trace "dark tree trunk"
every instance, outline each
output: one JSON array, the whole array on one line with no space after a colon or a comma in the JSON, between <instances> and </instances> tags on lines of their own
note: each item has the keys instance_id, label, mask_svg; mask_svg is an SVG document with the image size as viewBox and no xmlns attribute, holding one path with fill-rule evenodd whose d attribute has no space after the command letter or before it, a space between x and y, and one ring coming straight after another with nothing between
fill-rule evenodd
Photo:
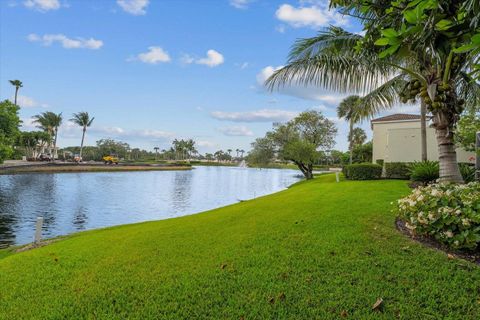
<instances>
[{"instance_id":1,"label":"dark tree trunk","mask_svg":"<svg viewBox=\"0 0 480 320\"><path fill-rule=\"evenodd\" d=\"M17 99L19 87L16 87L15 93L14 104L17 105Z\"/></svg>"},{"instance_id":2,"label":"dark tree trunk","mask_svg":"<svg viewBox=\"0 0 480 320\"><path fill-rule=\"evenodd\" d=\"M352 164L353 162L353 145L352 141L353 121L350 121L349 134L348 138L349 142L349 150L350 156L349 163Z\"/></svg>"},{"instance_id":3,"label":"dark tree trunk","mask_svg":"<svg viewBox=\"0 0 480 320\"><path fill-rule=\"evenodd\" d=\"M426 105L423 99L422 98L421 105L421 159L422 161L426 161L428 160L427 151L427 137L426 118L427 109L426 111Z\"/></svg>"}]
</instances>

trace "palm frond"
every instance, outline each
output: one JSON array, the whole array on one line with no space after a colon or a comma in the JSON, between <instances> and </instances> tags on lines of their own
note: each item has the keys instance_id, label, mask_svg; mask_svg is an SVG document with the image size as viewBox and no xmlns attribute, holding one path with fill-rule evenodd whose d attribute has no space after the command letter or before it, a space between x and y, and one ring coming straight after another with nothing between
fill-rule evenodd
<instances>
[{"instance_id":1,"label":"palm frond","mask_svg":"<svg viewBox=\"0 0 480 320\"><path fill-rule=\"evenodd\" d=\"M407 83L408 81L406 75L402 73L398 75L387 81L377 88L371 91L362 98L360 105L362 110L361 114L367 119L383 110L392 108L395 104L399 103L399 94Z\"/></svg>"},{"instance_id":2,"label":"palm frond","mask_svg":"<svg viewBox=\"0 0 480 320\"><path fill-rule=\"evenodd\" d=\"M370 91L377 87L387 79L391 72L387 65L377 60L373 60L369 61L360 56L344 55L332 55L323 53L312 57L296 60L289 63L287 65L276 71L266 80L265 85L271 90L288 85L300 85L307 86L311 85L324 88L330 90L342 92L359 92Z\"/></svg>"}]
</instances>

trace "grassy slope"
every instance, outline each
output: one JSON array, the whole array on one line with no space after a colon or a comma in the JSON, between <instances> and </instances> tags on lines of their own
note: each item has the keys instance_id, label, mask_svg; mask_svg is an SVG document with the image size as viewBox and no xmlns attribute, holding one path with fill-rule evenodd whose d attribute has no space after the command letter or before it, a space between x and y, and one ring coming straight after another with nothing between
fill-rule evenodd
<instances>
[{"instance_id":1,"label":"grassy slope","mask_svg":"<svg viewBox=\"0 0 480 320\"><path fill-rule=\"evenodd\" d=\"M138 318L199 319L203 318L262 319L268 318L319 319L338 318L343 310L353 319L369 318L436 319L447 315L453 319L477 319L480 312L480 268L460 260L448 260L445 254L422 247L399 234L394 228L394 216L389 211L391 202L409 191L403 181L347 182L336 184L333 176L329 175L299 184L284 192L192 216L81 233L43 248L7 256L0 261L0 318L74 318L79 317L102 318ZM370 307L381 296L385 302L383 313L373 312Z\"/></svg>"}]
</instances>

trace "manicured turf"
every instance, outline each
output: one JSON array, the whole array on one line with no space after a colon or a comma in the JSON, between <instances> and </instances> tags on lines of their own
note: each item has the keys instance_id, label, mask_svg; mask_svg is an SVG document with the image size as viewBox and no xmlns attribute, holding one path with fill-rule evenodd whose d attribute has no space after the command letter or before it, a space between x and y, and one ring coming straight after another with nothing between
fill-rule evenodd
<instances>
[{"instance_id":1,"label":"manicured turf","mask_svg":"<svg viewBox=\"0 0 480 320\"><path fill-rule=\"evenodd\" d=\"M335 319L344 316L351 319L478 319L480 314L480 268L462 260L449 260L445 254L422 246L406 238L395 230L390 202L409 192L404 181L334 182L334 176L328 175L306 182L302 182L283 192L192 216L81 233L42 248L5 256L0 259L0 319L64 319L79 318L102 319ZM370 310L377 298L384 298L383 311Z\"/></svg>"}]
</instances>

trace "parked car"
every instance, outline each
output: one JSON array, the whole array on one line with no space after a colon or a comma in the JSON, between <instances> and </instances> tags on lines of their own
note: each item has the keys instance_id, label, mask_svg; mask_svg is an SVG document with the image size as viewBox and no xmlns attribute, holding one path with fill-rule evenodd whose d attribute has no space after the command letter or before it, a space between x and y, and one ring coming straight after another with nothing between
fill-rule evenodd
<instances>
[{"instance_id":1,"label":"parked car","mask_svg":"<svg viewBox=\"0 0 480 320\"><path fill-rule=\"evenodd\" d=\"M38 157L39 162L40 161L51 161L54 159L51 156L51 155L43 153Z\"/></svg>"}]
</instances>

